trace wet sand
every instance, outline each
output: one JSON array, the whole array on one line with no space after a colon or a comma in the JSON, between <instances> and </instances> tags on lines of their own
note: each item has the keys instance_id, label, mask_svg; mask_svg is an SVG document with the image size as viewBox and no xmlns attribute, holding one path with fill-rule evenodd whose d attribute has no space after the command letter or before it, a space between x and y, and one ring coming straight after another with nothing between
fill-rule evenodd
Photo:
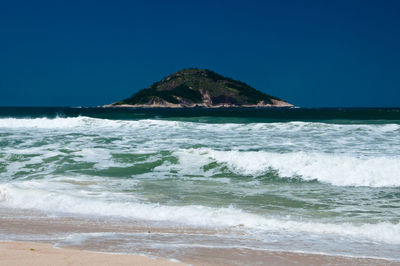
<instances>
[{"instance_id":1,"label":"wet sand","mask_svg":"<svg viewBox=\"0 0 400 266\"><path fill-rule=\"evenodd\" d=\"M230 265L223 262L223 257L228 256L232 259L238 259L236 265L340 265L397 265L393 262L376 259L354 258L349 258L334 256L302 254L283 252L272 252L260 251L252 254L254 260L242 264L242 257L248 255L245 250L237 250L233 249L225 250L201 249L198 253L186 258L186 263L177 262L161 258L154 258L138 255L132 255L92 252L75 249L55 248L49 244L29 242L0 242L0 266L29 265L55 266L70 265L145 265L150 266L155 265L166 266L185 265L189 264L194 265Z\"/></svg>"},{"instance_id":2,"label":"wet sand","mask_svg":"<svg viewBox=\"0 0 400 266\"><path fill-rule=\"evenodd\" d=\"M292 266L307 265L311 266L330 265L352 265L356 266L363 265L367 266L392 265L400 265L399 262L396 262L379 259L365 258L359 258L335 256L313 254L286 252L273 252L261 250L260 251L241 249L221 249L217 250L209 249L201 249L194 252L183 261L195 265L205 265L209 266L214 265L218 265L222 266L229 265L260 265L283 266ZM229 259L230 263L223 262Z\"/></svg>"}]
</instances>

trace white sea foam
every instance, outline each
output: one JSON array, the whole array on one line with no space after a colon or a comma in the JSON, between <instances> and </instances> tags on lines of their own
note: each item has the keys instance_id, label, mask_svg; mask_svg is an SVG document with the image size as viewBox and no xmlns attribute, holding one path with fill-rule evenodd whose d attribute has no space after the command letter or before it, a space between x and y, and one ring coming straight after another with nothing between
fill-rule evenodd
<instances>
[{"instance_id":1,"label":"white sea foam","mask_svg":"<svg viewBox=\"0 0 400 266\"><path fill-rule=\"evenodd\" d=\"M172 154L179 158L179 165L167 162L153 170L162 173L173 169L183 175L213 175L218 169L204 171L203 167L212 162L224 164L232 171L239 174L256 176L264 174L271 169L278 171L281 177L299 177L305 180L316 180L340 186L369 186L373 187L400 186L400 140L399 135L400 125L394 124L372 125L346 125L304 122L236 124L213 124L157 120L148 119L132 121L100 119L85 117L74 118L46 118L24 119L6 118L0 119L0 130L13 129L18 130L17 138L24 140L21 144L5 146L2 151L5 157L0 159L6 165L7 173L2 174L9 177L33 164L39 164L51 156L72 156L72 161L94 163L94 168L103 169L114 167L129 167L128 163L122 163L112 158L114 153L138 154L143 153L157 153L164 150L177 151ZM63 135L46 145L35 146L35 141L48 141L40 129L55 129L51 137ZM19 160L8 160L11 154L35 155L29 159ZM97 143L95 138L106 139L114 136L112 144ZM42 170L47 173L56 168L55 163L47 163ZM189 144L210 147L198 149L181 149ZM65 131L83 133L78 137L66 134ZM239 150L231 150L231 143ZM67 149L72 153L68 155L63 152ZM259 151L245 151L250 149Z\"/></svg>"},{"instance_id":2,"label":"white sea foam","mask_svg":"<svg viewBox=\"0 0 400 266\"><path fill-rule=\"evenodd\" d=\"M55 118L57 119L41 118L27 119L23 118L19 119L15 118L4 118L0 120L0 128L41 128L46 129L67 128L78 127L82 125L83 118Z\"/></svg>"},{"instance_id":3,"label":"white sea foam","mask_svg":"<svg viewBox=\"0 0 400 266\"><path fill-rule=\"evenodd\" d=\"M95 164L94 166L99 169L106 169L110 167L125 166L125 164L118 164L111 160L111 154L109 150L98 148L86 149L88 148L84 148L80 150L75 152L74 153L74 161L81 162L91 162Z\"/></svg>"},{"instance_id":4,"label":"white sea foam","mask_svg":"<svg viewBox=\"0 0 400 266\"><path fill-rule=\"evenodd\" d=\"M244 124L238 123L228 123L218 124L190 122L147 119L128 121L130 120L121 120L101 119L82 116L77 117L70 117L64 118L60 117L54 118L0 118L0 128L36 128L51 129L92 127L99 128L127 128L131 127L135 128L139 126L178 128L184 128L219 131L232 130L246 131L251 130L270 130L295 131L311 131L325 129L338 131L349 130L360 130L382 132L391 132L400 130L400 124L332 124L316 122L292 122L260 123L248 123Z\"/></svg>"},{"instance_id":5,"label":"white sea foam","mask_svg":"<svg viewBox=\"0 0 400 266\"><path fill-rule=\"evenodd\" d=\"M185 206L169 206L131 201L108 201L103 197L98 198L79 196L75 196L42 190L33 188L28 190L24 188L24 184L0 184L1 205L16 208L30 208L53 212L61 212L101 216L117 216L138 219L179 223L193 226L232 227L238 226L252 230L294 232L302 232L316 234L329 234L358 239L366 239L394 244L400 244L400 223L394 224L386 222L375 224L364 224L360 225L343 223L337 224L308 221L300 221L266 217L260 215L248 213L233 207L225 208L218 208L195 205Z\"/></svg>"},{"instance_id":6,"label":"white sea foam","mask_svg":"<svg viewBox=\"0 0 400 266\"><path fill-rule=\"evenodd\" d=\"M132 121L120 120L101 119L86 117L73 117L71 118L42 118L26 119L6 118L0 119L0 130L7 132L7 129L19 132L33 136L36 132L42 135L44 130L59 134L70 132L82 134L93 134L103 136L133 137L132 133L140 139L151 140L152 144L164 147L172 145L182 145L191 143L208 146L225 146L234 141L236 148L247 148L256 149L264 146L272 148L283 147L302 151L309 150L334 149L338 152L346 151L350 148L372 153L384 150L389 153L398 154L399 148L392 150L396 146L400 146L400 140L398 136L400 132L400 124L363 124L357 125L351 124L345 125L308 122L266 123L249 123L245 124L235 123L226 123L220 124L188 122L145 119ZM128 144L122 139L119 143L123 145ZM90 136L85 137L90 141ZM31 129L28 133L25 129ZM391 150L388 143L391 143Z\"/></svg>"},{"instance_id":7,"label":"white sea foam","mask_svg":"<svg viewBox=\"0 0 400 266\"><path fill-rule=\"evenodd\" d=\"M299 177L305 180L316 180L339 186L368 186L375 187L400 186L400 157L386 157L358 158L354 156L329 154L297 152L291 153L275 153L260 151L255 152L235 151L218 151L206 148L176 151L175 155L180 158L182 171L195 171L200 168L199 164L203 166L214 161L225 164L230 170L239 174L258 176L264 174L272 169L277 171L281 177Z\"/></svg>"},{"instance_id":8,"label":"white sea foam","mask_svg":"<svg viewBox=\"0 0 400 266\"><path fill-rule=\"evenodd\" d=\"M306 235L314 242L343 238L355 243L377 244L384 248L389 244L400 245L400 230L396 212L397 204L395 191L400 185L400 124L349 124L345 125L307 122L269 123L230 123L216 124L145 119L133 121L100 119L85 117L70 118L0 119L0 206L37 209L45 211L52 215L62 212L78 215L121 217L165 222L174 225L222 227L234 227L256 236L261 232L260 242L273 235L297 236ZM278 173L280 178L299 178L305 180L315 180L337 186L368 186L373 188L334 187L314 183L301 185L305 190L302 198L296 190L297 186L282 186L290 191L280 197L275 197L281 188L275 181L264 180L266 173ZM308 187L335 192L324 202L328 216L332 212L336 214L335 219L328 221L313 212L321 214L321 210L307 194ZM344 190L348 200L330 205L329 201L336 202L336 194ZM286 201L303 204L311 203L311 210L292 204L287 208ZM360 206L351 205L361 197L355 191L365 192ZM377 221L374 213L382 213L381 222L372 224L367 221ZM275 209L263 208L270 203L273 208L282 208L278 218ZM227 206L231 202L244 209L216 206ZM354 210L356 215L348 218L347 213ZM157 200L174 206L156 204Z\"/></svg>"},{"instance_id":9,"label":"white sea foam","mask_svg":"<svg viewBox=\"0 0 400 266\"><path fill-rule=\"evenodd\" d=\"M81 117L55 118L4 118L0 119L0 128L25 128L48 129L69 129L73 128L77 129L100 128L114 128L112 129L121 128L136 128L140 126L146 126L150 127L159 126L177 127L182 126L185 122L172 121L154 120L148 119L131 121L119 120L102 119L79 116Z\"/></svg>"}]
</instances>

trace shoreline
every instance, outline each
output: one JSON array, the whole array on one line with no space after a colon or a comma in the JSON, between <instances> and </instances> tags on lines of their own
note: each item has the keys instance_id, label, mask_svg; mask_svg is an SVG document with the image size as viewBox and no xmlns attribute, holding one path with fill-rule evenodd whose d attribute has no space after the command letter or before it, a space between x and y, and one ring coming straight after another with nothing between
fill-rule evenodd
<instances>
[{"instance_id":1,"label":"shoreline","mask_svg":"<svg viewBox=\"0 0 400 266\"><path fill-rule=\"evenodd\" d=\"M186 109L197 108L211 109L236 108L267 108L265 109L274 108L299 108L298 106L290 105L292 104L286 105L232 105L182 105L178 104L164 105L155 104L151 105L145 104L136 105L124 104L117 105L111 104L107 105L99 106L96 107L103 108L164 108L183 109L188 108Z\"/></svg>"},{"instance_id":2,"label":"shoreline","mask_svg":"<svg viewBox=\"0 0 400 266\"><path fill-rule=\"evenodd\" d=\"M91 251L73 248L60 248L48 243L0 240L0 266L35 265L63 266L70 265L137 265L154 266L158 265L163 266L194 265L233 265L219 260L210 261L207 256L215 257L216 253L225 253L227 250L213 249L209 249L189 258L180 261L173 259L136 254L131 254ZM356 265L397 265L398 261L392 261L379 258L352 257L331 255L289 252L267 251L259 251L254 254L255 258L254 262L260 261L260 255L262 258L261 262L271 265ZM230 249L232 254L226 254L234 258L242 256L248 252L244 249ZM247 264L253 264L249 260Z\"/></svg>"},{"instance_id":3,"label":"shoreline","mask_svg":"<svg viewBox=\"0 0 400 266\"><path fill-rule=\"evenodd\" d=\"M257 104L247 104L241 105L225 103L219 104L204 103L189 104L177 103L179 104L167 103L163 103L141 104L119 104L115 103L104 105L99 107L106 108L137 108L212 108L210 109L219 108L277 108L294 108L298 107L294 105L281 100L276 100L272 99L271 102L273 103L267 103L261 102Z\"/></svg>"},{"instance_id":4,"label":"shoreline","mask_svg":"<svg viewBox=\"0 0 400 266\"><path fill-rule=\"evenodd\" d=\"M215 236L229 234L228 230L172 227L131 220L104 220L100 218L94 219L72 216L49 217L40 211L27 209L21 210L0 208L0 225L2 236L0 240L0 266L7 265L26 265L27 260L34 265L66 265L65 258L71 254L77 259L67 265L99 265L98 256L105 257L99 262L111 262L106 265L232 265L373 265L399 265L399 260L381 257L358 256L326 253L261 249L256 249L238 244L230 247L217 245L204 245L200 243L192 245L174 245L174 241L183 237L192 236ZM84 238L79 241L79 235L92 235L100 234L93 238ZM116 238L102 238L108 234L121 235ZM172 238L162 240L161 236L171 236ZM130 248L124 248L124 243L130 243ZM35 252L44 248L44 253ZM69 238L75 234L78 238ZM296 241L291 244L296 247ZM118 264L112 264L115 260ZM162 248L160 244L166 248Z\"/></svg>"}]
</instances>

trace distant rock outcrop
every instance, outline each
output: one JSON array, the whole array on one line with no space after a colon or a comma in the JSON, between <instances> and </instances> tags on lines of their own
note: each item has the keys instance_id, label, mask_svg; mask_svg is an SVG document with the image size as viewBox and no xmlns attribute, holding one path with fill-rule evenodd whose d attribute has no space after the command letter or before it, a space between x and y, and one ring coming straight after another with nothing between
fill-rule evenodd
<instances>
[{"instance_id":1,"label":"distant rock outcrop","mask_svg":"<svg viewBox=\"0 0 400 266\"><path fill-rule=\"evenodd\" d=\"M209 70L201 69L186 69L168 76L148 87L139 91L129 98L106 106L104 107L292 107L293 105L273 96L266 94L251 87L245 83L228 78Z\"/></svg>"}]
</instances>

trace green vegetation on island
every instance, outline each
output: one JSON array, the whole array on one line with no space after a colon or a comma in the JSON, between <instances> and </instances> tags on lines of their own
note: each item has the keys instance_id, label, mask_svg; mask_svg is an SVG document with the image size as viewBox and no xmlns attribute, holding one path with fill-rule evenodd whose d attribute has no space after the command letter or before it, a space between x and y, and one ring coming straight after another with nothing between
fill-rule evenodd
<instances>
[{"instance_id":1,"label":"green vegetation on island","mask_svg":"<svg viewBox=\"0 0 400 266\"><path fill-rule=\"evenodd\" d=\"M216 73L210 70L190 68L180 71L166 77L160 81L156 82L149 87L141 90L136 93L131 97L108 106L109 107L125 106L160 107L194 107L198 106L211 107L215 107L224 106L228 107L239 106L292 106L292 105L280 99L257 90L243 82L234 80Z\"/></svg>"}]
</instances>

